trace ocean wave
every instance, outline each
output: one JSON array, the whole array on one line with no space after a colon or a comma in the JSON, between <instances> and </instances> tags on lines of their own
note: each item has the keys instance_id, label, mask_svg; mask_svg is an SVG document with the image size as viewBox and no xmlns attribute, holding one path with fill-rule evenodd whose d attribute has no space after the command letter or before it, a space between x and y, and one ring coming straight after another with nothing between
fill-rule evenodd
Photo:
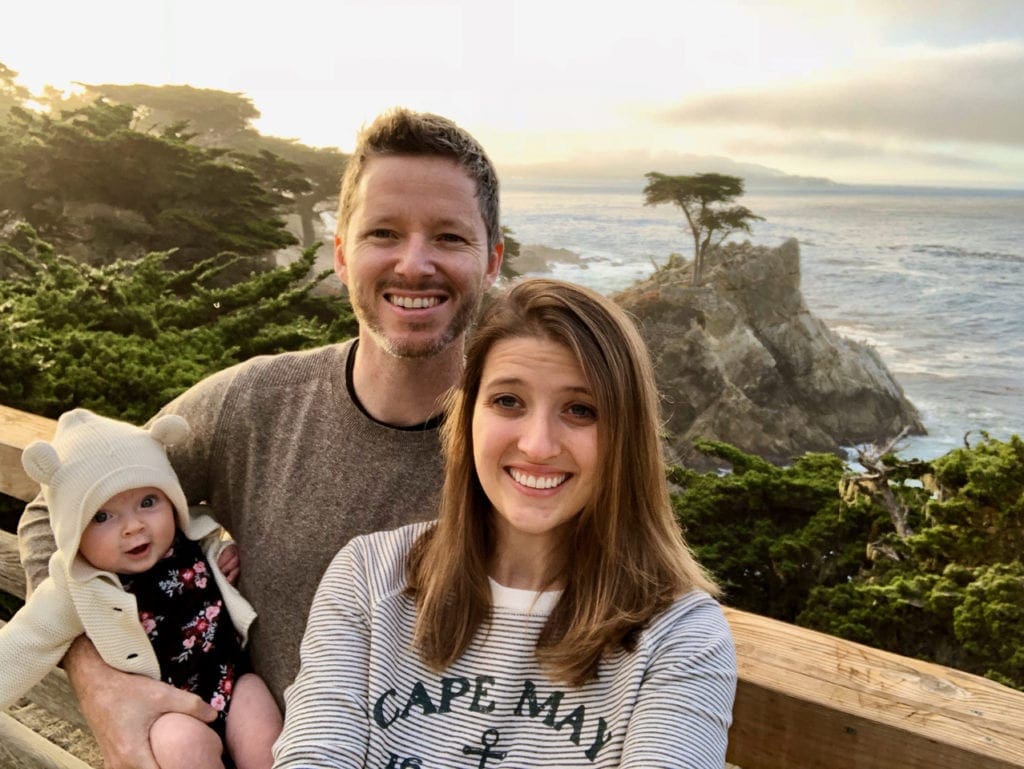
<instances>
[{"instance_id":1,"label":"ocean wave","mask_svg":"<svg viewBox=\"0 0 1024 769\"><path fill-rule=\"evenodd\" d=\"M914 253L945 258L991 260L997 260L1011 263L1024 264L1024 255L993 251L977 251L946 244L923 244L910 247L910 250Z\"/></svg>"}]
</instances>

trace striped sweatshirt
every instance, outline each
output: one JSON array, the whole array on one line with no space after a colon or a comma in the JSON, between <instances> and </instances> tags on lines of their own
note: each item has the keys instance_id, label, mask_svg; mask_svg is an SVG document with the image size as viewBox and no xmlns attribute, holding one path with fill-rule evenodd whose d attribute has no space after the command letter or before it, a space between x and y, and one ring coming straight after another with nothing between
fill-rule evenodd
<instances>
[{"instance_id":1,"label":"striped sweatshirt","mask_svg":"<svg viewBox=\"0 0 1024 769\"><path fill-rule=\"evenodd\" d=\"M355 538L331 562L316 593L302 645L300 673L286 692L286 726L275 748L275 769L326 767L364 769L523 769L527 767L657 767L722 769L736 683L735 655L729 628L716 601L701 591L682 596L644 629L633 652L619 650L603 658L597 678L578 688L551 681L538 663L534 652L537 638L559 594L513 590L492 583L493 609L491 623L481 628L465 653L442 674L427 668L411 648L416 606L404 593L406 554L425 523Z\"/></svg>"}]
</instances>

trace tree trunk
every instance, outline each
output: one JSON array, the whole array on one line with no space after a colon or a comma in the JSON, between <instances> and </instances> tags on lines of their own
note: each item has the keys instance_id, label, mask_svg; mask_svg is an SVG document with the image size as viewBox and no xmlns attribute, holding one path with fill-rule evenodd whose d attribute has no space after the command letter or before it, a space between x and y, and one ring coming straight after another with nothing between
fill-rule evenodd
<instances>
[{"instance_id":1,"label":"tree trunk","mask_svg":"<svg viewBox=\"0 0 1024 769\"><path fill-rule=\"evenodd\" d=\"M302 241L302 248L306 249L317 243L317 238L315 226L316 213L314 209L318 201L313 195L308 196L297 197L295 201L295 209L300 218L302 233L301 237Z\"/></svg>"},{"instance_id":2,"label":"tree trunk","mask_svg":"<svg viewBox=\"0 0 1024 769\"><path fill-rule=\"evenodd\" d=\"M704 251L700 243L699 238L695 233L694 240L695 247L692 280L692 287L701 287L703 280Z\"/></svg>"}]
</instances>

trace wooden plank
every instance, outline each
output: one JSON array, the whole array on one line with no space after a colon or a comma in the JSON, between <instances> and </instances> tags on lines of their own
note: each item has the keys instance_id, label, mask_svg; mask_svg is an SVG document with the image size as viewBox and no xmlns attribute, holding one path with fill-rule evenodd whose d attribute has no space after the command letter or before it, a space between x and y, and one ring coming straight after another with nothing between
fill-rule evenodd
<instances>
[{"instance_id":1,"label":"wooden plank","mask_svg":"<svg viewBox=\"0 0 1024 769\"><path fill-rule=\"evenodd\" d=\"M941 666L904 657L748 613L726 609L736 643L740 678L728 759L746 769L874 769L881 766L905 769L1019 769L1024 767L1024 694L986 679Z\"/></svg>"},{"instance_id":2,"label":"wooden plank","mask_svg":"<svg viewBox=\"0 0 1024 769\"><path fill-rule=\"evenodd\" d=\"M90 728L79 707L78 702L65 672L59 668L54 668L38 683L25 693L24 698L49 712L53 717L89 733ZM4 626L4 622L0 620L0 629Z\"/></svg>"},{"instance_id":3,"label":"wooden plank","mask_svg":"<svg viewBox=\"0 0 1024 769\"><path fill-rule=\"evenodd\" d=\"M75 727L87 732L91 730L79 707L78 702L65 672L59 668L55 668L41 681L26 693L25 697L33 703L45 709L57 718L70 724Z\"/></svg>"},{"instance_id":4,"label":"wooden plank","mask_svg":"<svg viewBox=\"0 0 1024 769\"><path fill-rule=\"evenodd\" d=\"M25 446L37 439L50 440L56 428L55 420L24 412L0 405L0 492L26 501L33 499L39 491L38 485L25 474L21 464L21 453Z\"/></svg>"},{"instance_id":5,"label":"wooden plank","mask_svg":"<svg viewBox=\"0 0 1024 769\"><path fill-rule=\"evenodd\" d=\"M0 529L0 591L25 599L26 590L25 575L20 562L17 537L13 534Z\"/></svg>"},{"instance_id":6,"label":"wooden plank","mask_svg":"<svg viewBox=\"0 0 1024 769\"><path fill-rule=\"evenodd\" d=\"M21 769L92 769L89 765L58 747L5 713L0 713L0 759L3 766Z\"/></svg>"}]
</instances>

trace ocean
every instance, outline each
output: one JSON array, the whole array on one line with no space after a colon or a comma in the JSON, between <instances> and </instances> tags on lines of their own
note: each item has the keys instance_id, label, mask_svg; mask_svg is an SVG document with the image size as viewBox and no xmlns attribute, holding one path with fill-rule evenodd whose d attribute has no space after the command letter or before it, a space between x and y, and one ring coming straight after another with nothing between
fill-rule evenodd
<instances>
[{"instance_id":1,"label":"ocean","mask_svg":"<svg viewBox=\"0 0 1024 769\"><path fill-rule=\"evenodd\" d=\"M752 191L739 201L767 221L754 223L751 243L772 246L796 237L801 249L803 294L810 310L839 334L875 347L921 414L929 435L906 438L901 444L900 456L932 459L962 444L968 431L984 431L1004 441L1012 434L1024 435L1024 192L844 187L820 191ZM568 249L583 257L583 265L555 264L550 275L584 284L607 294L648 275L673 252L692 257L692 242L681 213L673 206L644 207L641 180L633 183L537 182L512 179L502 181L502 218L519 242Z\"/></svg>"}]
</instances>

